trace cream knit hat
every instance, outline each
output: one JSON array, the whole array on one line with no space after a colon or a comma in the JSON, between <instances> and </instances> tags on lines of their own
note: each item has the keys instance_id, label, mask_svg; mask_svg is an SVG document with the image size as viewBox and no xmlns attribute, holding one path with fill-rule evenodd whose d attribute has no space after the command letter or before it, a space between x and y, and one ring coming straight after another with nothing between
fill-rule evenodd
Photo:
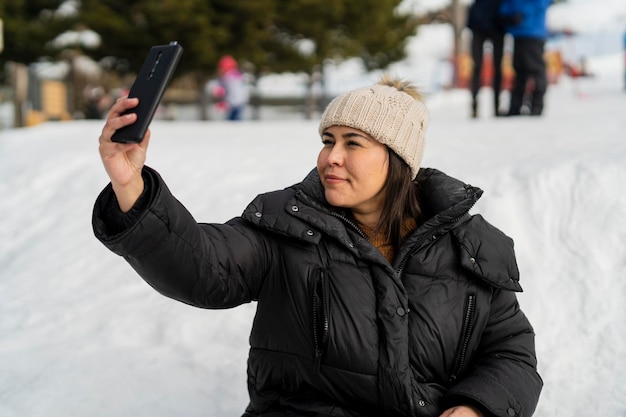
<instances>
[{"instance_id":1,"label":"cream knit hat","mask_svg":"<svg viewBox=\"0 0 626 417\"><path fill-rule=\"evenodd\" d=\"M357 89L339 96L332 100L323 113L319 127L319 134L322 135L325 129L334 125L351 127L365 132L397 153L411 168L412 178L415 178L419 170L425 143L425 130L428 124L428 114L425 103L394 87L379 84L373 86Z\"/></svg>"}]
</instances>

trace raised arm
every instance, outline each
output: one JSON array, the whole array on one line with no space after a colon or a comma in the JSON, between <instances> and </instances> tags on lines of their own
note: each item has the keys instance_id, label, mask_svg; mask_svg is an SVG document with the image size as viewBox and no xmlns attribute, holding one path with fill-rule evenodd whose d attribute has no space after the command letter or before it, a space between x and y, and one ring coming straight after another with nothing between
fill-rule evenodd
<instances>
[{"instance_id":1,"label":"raised arm","mask_svg":"<svg viewBox=\"0 0 626 417\"><path fill-rule=\"evenodd\" d=\"M135 122L137 116L133 113L122 115L125 110L132 109L138 105L138 99L134 98L130 99L125 97L117 100L109 112L99 140L99 152L106 171L109 177L120 208L125 213L132 208L144 189L144 183L141 173L145 163L150 134L149 129L140 144L130 143L117 143L111 141L111 137L117 129Z\"/></svg>"}]
</instances>

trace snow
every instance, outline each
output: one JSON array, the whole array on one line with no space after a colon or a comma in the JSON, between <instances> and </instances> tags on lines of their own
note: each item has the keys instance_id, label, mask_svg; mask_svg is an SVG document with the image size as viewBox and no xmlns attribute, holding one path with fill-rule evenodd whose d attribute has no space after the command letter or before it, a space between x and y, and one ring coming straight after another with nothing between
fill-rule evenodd
<instances>
[{"instance_id":1,"label":"snow","mask_svg":"<svg viewBox=\"0 0 626 417\"><path fill-rule=\"evenodd\" d=\"M547 21L552 30L563 29L575 30L579 32L587 32L604 31L610 28L622 30L626 29L626 3L622 0L604 0L600 1L582 0L569 0L566 2L553 5L548 10Z\"/></svg>"},{"instance_id":2,"label":"snow","mask_svg":"<svg viewBox=\"0 0 626 417\"><path fill-rule=\"evenodd\" d=\"M161 296L144 283L122 259L107 251L91 234L91 211L94 199L107 182L96 148L102 121L51 122L29 128L0 130L0 383L0 417L97 416L240 416L247 403L245 363L254 304L221 311L199 310ZM470 120L468 91L433 91L427 100L432 113L423 165L438 168L486 191L474 210L514 238L524 292L519 295L520 305L535 327L539 367L545 386L535 415L545 417L576 416L619 417L626 416L626 279L626 217L626 127L623 52L590 56L589 67L594 77L574 79L564 77L548 91L544 117L492 118L490 89L481 91L481 118ZM256 194L290 185L302 179L314 165L320 146L315 121L289 119L238 123L186 121L182 122L153 121L148 163L161 173L174 193L200 221L221 222L239 214Z\"/></svg>"}]
</instances>

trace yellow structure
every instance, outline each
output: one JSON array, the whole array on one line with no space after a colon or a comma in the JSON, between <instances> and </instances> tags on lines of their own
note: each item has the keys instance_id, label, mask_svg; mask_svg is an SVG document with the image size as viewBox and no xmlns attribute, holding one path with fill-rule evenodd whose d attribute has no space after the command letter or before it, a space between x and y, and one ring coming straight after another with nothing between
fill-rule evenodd
<instances>
[{"instance_id":1,"label":"yellow structure","mask_svg":"<svg viewBox=\"0 0 626 417\"><path fill-rule=\"evenodd\" d=\"M54 80L43 80L41 83L41 111L31 110L26 113L26 126L33 126L51 120L59 120L66 121L72 119L67 107L67 88L63 82Z\"/></svg>"}]
</instances>

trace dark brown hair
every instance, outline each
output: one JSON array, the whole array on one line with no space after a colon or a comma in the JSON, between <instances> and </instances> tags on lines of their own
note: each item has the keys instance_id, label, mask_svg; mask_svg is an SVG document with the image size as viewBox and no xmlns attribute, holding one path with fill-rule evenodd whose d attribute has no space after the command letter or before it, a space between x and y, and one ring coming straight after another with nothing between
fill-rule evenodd
<instances>
[{"instance_id":1,"label":"dark brown hair","mask_svg":"<svg viewBox=\"0 0 626 417\"><path fill-rule=\"evenodd\" d=\"M389 159L389 170L385 186L385 198L380 219L376 229L387 234L387 240L392 246L396 254L402 243L401 231L403 226L408 219L412 218L419 224L422 212L419 202L418 195L418 183L412 180L411 170L407 163L388 147Z\"/></svg>"}]
</instances>

